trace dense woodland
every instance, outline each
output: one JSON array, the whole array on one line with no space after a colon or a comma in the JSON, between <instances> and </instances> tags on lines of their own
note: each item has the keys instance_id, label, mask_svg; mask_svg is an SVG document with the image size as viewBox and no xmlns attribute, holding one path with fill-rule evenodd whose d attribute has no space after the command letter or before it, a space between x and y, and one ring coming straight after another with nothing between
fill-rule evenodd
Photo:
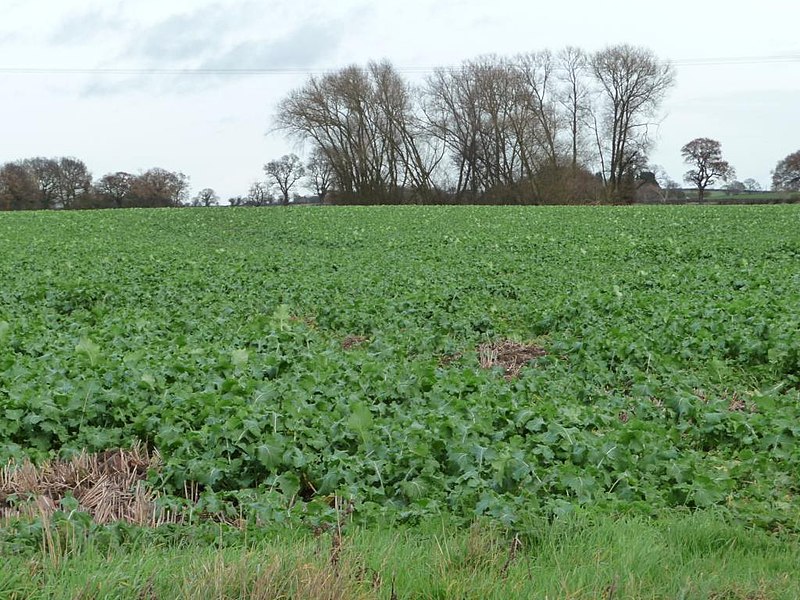
<instances>
[{"instance_id":1,"label":"dense woodland","mask_svg":"<svg viewBox=\"0 0 800 600\"><path fill-rule=\"evenodd\" d=\"M486 56L454 66L437 68L420 84L411 84L389 61L349 67L312 78L280 101L271 133L279 133L311 150L305 162L292 153L264 165L265 181L254 182L247 195L227 199L229 206L288 204L302 186L319 202L346 204L417 203L457 204L488 203L518 204L679 201L686 198L678 183L648 161L661 104L675 80L673 68L645 48L619 44L591 54L571 46L555 53L548 50L510 57ZM208 187L189 200L187 176L156 167L140 174L114 172L95 179L80 159L36 157L0 165L0 210L141 207L210 206L221 204L217 194ZM735 170L723 158L719 141L699 137L683 146L682 155L690 168L682 178L696 189L699 200L717 183L726 182L731 193L761 190L754 180L735 181ZM779 161L773 173L773 190L800 192L800 150Z\"/></svg>"}]
</instances>

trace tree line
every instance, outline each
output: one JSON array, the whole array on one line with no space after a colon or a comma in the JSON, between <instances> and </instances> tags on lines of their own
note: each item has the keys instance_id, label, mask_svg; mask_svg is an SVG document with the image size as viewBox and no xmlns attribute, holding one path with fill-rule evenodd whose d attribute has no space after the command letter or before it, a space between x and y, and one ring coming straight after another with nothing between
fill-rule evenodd
<instances>
[{"instance_id":1,"label":"tree line","mask_svg":"<svg viewBox=\"0 0 800 600\"><path fill-rule=\"evenodd\" d=\"M280 102L274 127L310 148L332 174L330 188L334 200L351 203L442 202L462 203L494 201L515 202L574 202L598 199L627 202L633 199L636 175L645 168L660 104L674 81L674 69L645 48L619 44L591 54L572 46L555 53L547 50L510 57L486 56L451 67L438 68L420 84L411 85L389 61L352 66L321 76L313 76Z\"/></svg>"},{"instance_id":2,"label":"tree line","mask_svg":"<svg viewBox=\"0 0 800 600\"><path fill-rule=\"evenodd\" d=\"M105 174L96 181L84 162L76 158L68 157L53 158L35 157L3 164L0 168L0 210L29 210L149 207L170 207L181 206L186 200L188 189L188 179L185 175L160 168L153 168L137 175L121 171Z\"/></svg>"},{"instance_id":3,"label":"tree line","mask_svg":"<svg viewBox=\"0 0 800 600\"><path fill-rule=\"evenodd\" d=\"M349 66L308 80L280 101L272 128L311 150L305 162L292 153L263 165L267 180L253 183L247 195L228 199L232 206L289 204L293 189L301 185L313 191L322 203L539 203L631 202L649 193L664 202L679 198L680 186L657 167L647 165L660 108L675 79L673 67L642 46L616 45L591 53L572 46L556 52L546 50L511 56L484 56L453 66L437 68L421 82L411 83L388 61ZM137 174L110 172L96 181L80 159L36 157L0 165L0 210L219 205L220 199L210 187L203 190L189 200L187 176L158 168ZM735 171L722 157L719 141L697 137L680 150L690 168L683 179L697 188L699 199L717 181L730 181L730 191L753 190L759 186L754 180L734 181ZM773 190L800 191L800 150L778 162L773 173Z\"/></svg>"},{"instance_id":4,"label":"tree line","mask_svg":"<svg viewBox=\"0 0 800 600\"><path fill-rule=\"evenodd\" d=\"M314 182L319 197L342 203L579 203L596 201L631 202L642 199L673 201L687 196L658 166L647 165L660 106L675 80L674 69L646 48L618 44L593 53L571 46L554 53L548 50L512 56L484 56L455 66L438 68L420 84L410 84L389 61L351 66L325 75L312 77L280 101L273 128L312 150ZM708 187L722 180L730 193L761 190L755 179L735 180L735 170L722 157L719 141L697 137L680 150L690 168L683 180L696 188L701 202ZM780 160L773 171L773 191L800 192L800 151ZM292 155L277 161L287 173L299 174L297 158ZM285 180L280 189L288 200L286 185L295 180Z\"/></svg>"}]
</instances>

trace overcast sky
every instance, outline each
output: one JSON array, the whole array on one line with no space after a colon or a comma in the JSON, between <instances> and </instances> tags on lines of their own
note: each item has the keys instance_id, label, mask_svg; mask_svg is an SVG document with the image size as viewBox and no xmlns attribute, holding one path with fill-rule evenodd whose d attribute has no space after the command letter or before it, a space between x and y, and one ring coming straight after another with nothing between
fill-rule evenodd
<instances>
[{"instance_id":1,"label":"overcast sky","mask_svg":"<svg viewBox=\"0 0 800 600\"><path fill-rule=\"evenodd\" d=\"M681 145L698 136L717 138L740 179L752 177L767 188L775 162L800 148L800 5L794 0L731 3L676 0L665 3L579 1L546 3L518 0L348 0L226 1L180 0L93 1L81 0L0 0L0 163L32 156L74 156L84 160L96 177L117 170L135 172L156 166L188 174L194 191L211 186L224 198L245 193L252 182L263 177L261 167L266 161L297 148L278 134L267 134L277 102L306 79L309 73L385 57L416 79L433 66L452 65L484 53L511 54L574 45L591 51L622 42L650 47L662 59L676 61L677 84L663 106L663 118L651 162L663 166L676 181L682 179ZM130 74L133 69L231 69L296 69L295 74L219 75ZM31 72L37 70L77 69L85 72ZM120 69L121 73L97 73L97 69Z\"/></svg>"}]
</instances>

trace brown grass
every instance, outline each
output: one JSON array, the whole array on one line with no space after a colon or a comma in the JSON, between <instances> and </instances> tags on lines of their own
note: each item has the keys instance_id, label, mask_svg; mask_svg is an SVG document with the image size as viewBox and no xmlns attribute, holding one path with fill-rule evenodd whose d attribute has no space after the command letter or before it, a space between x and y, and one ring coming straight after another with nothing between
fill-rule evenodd
<instances>
[{"instance_id":1,"label":"brown grass","mask_svg":"<svg viewBox=\"0 0 800 600\"><path fill-rule=\"evenodd\" d=\"M90 454L84 452L69 460L52 460L37 466L26 460L21 463L11 462L0 470L0 520L5 521L18 517L49 516L59 508L60 501L70 493L77 501L80 509L90 514L95 521L102 524L117 521L154 526L177 518L159 512L155 504L156 494L145 485L148 471L159 467L160 457L157 452L151 453L141 444L135 444L130 450L119 449Z\"/></svg>"},{"instance_id":2,"label":"brown grass","mask_svg":"<svg viewBox=\"0 0 800 600\"><path fill-rule=\"evenodd\" d=\"M546 355L546 351L542 347L531 344L525 344L508 340L496 342L487 342L478 346L479 363L482 368L489 369L501 366L507 379L517 378L522 368L536 359Z\"/></svg>"}]
</instances>

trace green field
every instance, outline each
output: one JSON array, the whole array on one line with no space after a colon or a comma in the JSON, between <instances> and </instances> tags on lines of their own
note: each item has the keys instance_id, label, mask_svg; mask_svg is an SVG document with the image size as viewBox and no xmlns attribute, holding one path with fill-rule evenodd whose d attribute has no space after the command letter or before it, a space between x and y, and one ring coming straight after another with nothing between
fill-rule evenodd
<instances>
[{"instance_id":1,"label":"green field","mask_svg":"<svg viewBox=\"0 0 800 600\"><path fill-rule=\"evenodd\" d=\"M798 202L800 195L791 192L781 191L768 191L746 192L732 193L727 190L706 190L705 197L708 202L722 202L729 201L746 203L750 202L755 203L763 202L767 203L772 202ZM697 190L685 190L689 198L696 198Z\"/></svg>"},{"instance_id":2,"label":"green field","mask_svg":"<svg viewBox=\"0 0 800 600\"><path fill-rule=\"evenodd\" d=\"M465 525L484 518L511 535L570 518L664 519L704 508L731 526L794 537L800 529L800 206L690 207L416 207L151 210L0 214L0 461L71 456L143 442L163 458L147 479L163 507L191 511L196 518L315 528L339 520L332 498L353 507L347 518L360 527L419 526L442 517ZM510 341L536 348L537 357L513 374L485 366L487 345ZM0 496L0 507L13 507L24 499Z\"/></svg>"}]
</instances>

